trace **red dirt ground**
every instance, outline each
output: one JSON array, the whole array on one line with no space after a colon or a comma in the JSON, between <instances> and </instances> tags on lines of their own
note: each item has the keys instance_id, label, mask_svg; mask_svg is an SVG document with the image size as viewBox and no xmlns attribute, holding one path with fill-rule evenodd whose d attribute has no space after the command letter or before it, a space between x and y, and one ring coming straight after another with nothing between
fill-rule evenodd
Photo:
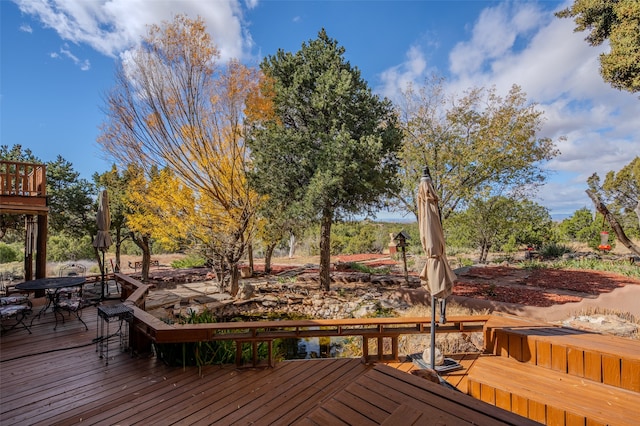
<instances>
[{"instance_id":1,"label":"red dirt ground","mask_svg":"<svg viewBox=\"0 0 640 426\"><path fill-rule=\"evenodd\" d=\"M550 269L541 269L529 270L518 268L498 266L474 267L463 273L459 274L454 289L454 294L485 300L492 300L497 302L516 303L531 306L543 307L579 301L586 297L591 297L610 292L617 288L627 285L640 285L640 280L608 272L590 270Z\"/></svg>"},{"instance_id":2,"label":"red dirt ground","mask_svg":"<svg viewBox=\"0 0 640 426\"><path fill-rule=\"evenodd\" d=\"M591 298L629 284L640 285L640 280L609 272L590 270L526 269L504 266L487 266L485 267L473 267L459 274L454 287L454 295L470 297L476 299L538 307L546 307L580 301L586 297ZM355 255L341 255L331 259L340 263L360 262L372 267L400 265L399 262L380 254L357 254ZM272 265L273 274L299 267L294 265Z\"/></svg>"}]
</instances>

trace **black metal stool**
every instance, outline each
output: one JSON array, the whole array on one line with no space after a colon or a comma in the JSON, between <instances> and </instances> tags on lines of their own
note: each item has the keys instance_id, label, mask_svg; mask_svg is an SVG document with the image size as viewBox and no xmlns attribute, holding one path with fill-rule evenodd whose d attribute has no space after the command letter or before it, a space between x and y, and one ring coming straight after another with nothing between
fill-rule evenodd
<instances>
[{"instance_id":1,"label":"black metal stool","mask_svg":"<svg viewBox=\"0 0 640 426\"><path fill-rule=\"evenodd\" d=\"M128 347L126 340L128 337L128 324L133 320L133 309L123 304L111 306L100 305L97 310L98 318L103 320L96 332L96 352L99 352L100 358L103 358L103 355L106 351L106 365L108 365L109 339L114 336L118 336L120 340L120 348ZM109 323L119 321L119 326L117 331L112 337L109 333ZM127 321L127 329L123 331L123 322ZM105 332L105 325L106 327L106 335Z\"/></svg>"}]
</instances>

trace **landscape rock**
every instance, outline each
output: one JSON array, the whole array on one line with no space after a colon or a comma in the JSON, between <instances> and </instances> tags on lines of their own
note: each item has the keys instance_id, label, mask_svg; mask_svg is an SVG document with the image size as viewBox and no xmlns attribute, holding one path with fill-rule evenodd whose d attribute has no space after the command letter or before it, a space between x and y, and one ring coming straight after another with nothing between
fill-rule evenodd
<instances>
[{"instance_id":1,"label":"landscape rock","mask_svg":"<svg viewBox=\"0 0 640 426\"><path fill-rule=\"evenodd\" d=\"M216 280L190 281L198 276L204 278L208 276L200 271L188 271L182 274L187 280L183 283L176 282L180 274L172 273L170 282L176 283L173 288L153 288L147 299L146 309L162 320L175 321L181 316L186 317L191 312L201 312L207 309L221 319L240 317L279 318L317 318L328 319L368 317L378 315L381 311L390 311L399 314L417 303L429 303L420 296L407 287L403 275L368 275L371 282L362 282L366 274L344 271L332 273L333 281L330 292L320 289L318 273L302 267L286 271L282 275L274 276L255 273L252 278L240 280L239 297L235 299L225 292ZM505 309L523 310L532 307L550 306L536 303L565 303L569 293L579 300L589 295L585 290L609 291L621 285L610 275L598 279L598 288L591 283L597 272L572 271L572 277L583 277L572 281L572 293L565 290L550 294L548 288L537 288L531 271L501 266L475 265L477 266L457 269L458 279L456 286L460 288L470 281L484 285L497 282L496 291L504 288L509 295L517 295L516 290L528 292L516 298L522 305L500 304L495 297L487 299L485 292L464 297L452 295L452 300L465 306L469 305L490 310L500 310L500 306L514 306ZM634 321L626 321L614 315L606 317L591 314L584 317L572 317L562 321L563 326L622 336L638 337L638 328ZM474 333L464 345L470 351L482 347L481 337ZM410 276L410 287L420 287L419 277ZM556 277L559 285L566 286L566 279ZM533 298L532 294L538 295L545 299Z\"/></svg>"},{"instance_id":2,"label":"landscape rock","mask_svg":"<svg viewBox=\"0 0 640 426\"><path fill-rule=\"evenodd\" d=\"M638 327L634 324L626 321L614 315L583 315L571 317L561 323L564 326L579 329L620 336L623 337L630 337L638 332Z\"/></svg>"},{"instance_id":3,"label":"landscape rock","mask_svg":"<svg viewBox=\"0 0 640 426\"><path fill-rule=\"evenodd\" d=\"M237 294L238 299L244 300L251 299L255 294L255 287L250 283L245 282L240 284L238 295Z\"/></svg>"}]
</instances>

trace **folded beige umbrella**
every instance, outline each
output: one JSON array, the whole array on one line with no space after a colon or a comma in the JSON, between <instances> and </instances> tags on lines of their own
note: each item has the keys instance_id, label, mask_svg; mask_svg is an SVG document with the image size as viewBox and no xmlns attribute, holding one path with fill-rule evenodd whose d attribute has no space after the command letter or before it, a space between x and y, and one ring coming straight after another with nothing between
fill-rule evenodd
<instances>
[{"instance_id":1,"label":"folded beige umbrella","mask_svg":"<svg viewBox=\"0 0 640 426\"><path fill-rule=\"evenodd\" d=\"M440 298L440 322L445 324L446 298L453 292L453 286L456 276L450 267L446 258L444 234L441 222L440 211L438 205L438 197L434 189L428 169L426 167L418 189L418 218L421 242L426 255L426 263L420 275L421 284L426 287L431 295L431 305L432 309L430 355L431 369L435 370L435 355L436 299Z\"/></svg>"},{"instance_id":2,"label":"folded beige umbrella","mask_svg":"<svg viewBox=\"0 0 640 426\"><path fill-rule=\"evenodd\" d=\"M438 198L433 187L430 176L426 175L422 177L419 187L418 196L418 211L420 235L422 246L426 254L426 263L420 275L422 285L426 287L431 295L438 298L445 298L453 292L453 283L457 277L451 268L446 257L444 234L441 222L438 204Z\"/></svg>"},{"instance_id":3,"label":"folded beige umbrella","mask_svg":"<svg viewBox=\"0 0 640 426\"><path fill-rule=\"evenodd\" d=\"M96 218L98 230L96 237L93 242L93 246L102 252L101 287L101 299L104 299L105 273L106 268L105 261L105 253L112 244L112 239L110 235L111 218L110 215L108 194L106 190L102 190L99 197L98 204L98 209Z\"/></svg>"}]
</instances>

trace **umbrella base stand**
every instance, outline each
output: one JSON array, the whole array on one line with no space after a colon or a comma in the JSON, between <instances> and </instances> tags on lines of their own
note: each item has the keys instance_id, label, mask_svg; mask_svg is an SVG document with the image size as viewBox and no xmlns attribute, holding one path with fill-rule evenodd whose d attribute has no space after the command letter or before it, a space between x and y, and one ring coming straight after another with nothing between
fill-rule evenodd
<instances>
[{"instance_id":1,"label":"umbrella base stand","mask_svg":"<svg viewBox=\"0 0 640 426\"><path fill-rule=\"evenodd\" d=\"M447 373L458 370L463 369L463 366L452 358L444 358L444 361L442 365L436 365L435 367L435 371L439 373Z\"/></svg>"},{"instance_id":2,"label":"umbrella base stand","mask_svg":"<svg viewBox=\"0 0 640 426\"><path fill-rule=\"evenodd\" d=\"M414 364L422 369L431 369L435 371L439 374L446 374L450 372L460 370L464 368L461 364L454 360L455 359L445 357L442 365L435 365L432 369L432 366L423 359L423 353L417 353L415 354L407 355L407 358L411 360Z\"/></svg>"}]
</instances>

